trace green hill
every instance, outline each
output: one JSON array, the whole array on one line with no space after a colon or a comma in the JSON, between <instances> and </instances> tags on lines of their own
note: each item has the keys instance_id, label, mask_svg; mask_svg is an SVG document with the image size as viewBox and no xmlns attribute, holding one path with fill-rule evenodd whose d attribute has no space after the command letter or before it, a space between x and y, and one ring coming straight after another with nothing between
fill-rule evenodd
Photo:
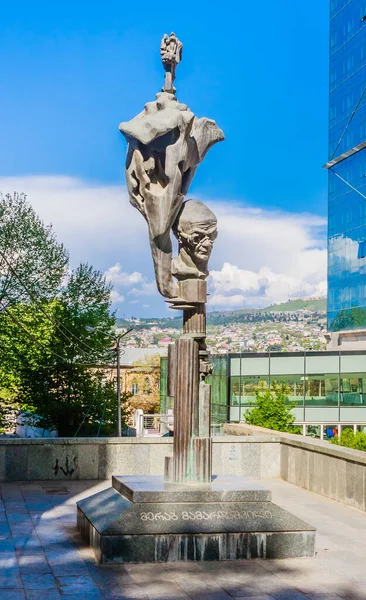
<instances>
[{"instance_id":1,"label":"green hill","mask_svg":"<svg viewBox=\"0 0 366 600\"><path fill-rule=\"evenodd\" d=\"M301 310L305 310L311 313L318 312L326 313L326 298L318 298L314 299L299 299L291 300L285 303L273 305L262 309L242 309L222 311L207 312L207 325L226 325L232 323L255 322L279 320L269 313L294 312ZM117 326L129 328L133 326L135 330L148 329L155 325L164 328L172 328L180 330L182 326L182 319L181 315L173 316L169 318L141 318L138 322L132 323L121 318L117 319Z\"/></svg>"},{"instance_id":2,"label":"green hill","mask_svg":"<svg viewBox=\"0 0 366 600\"><path fill-rule=\"evenodd\" d=\"M311 312L321 312L326 311L326 298L317 298L313 299L298 299L290 300L285 303L272 305L261 310L264 312L279 312L277 311L283 312L303 310L307 310Z\"/></svg>"}]
</instances>

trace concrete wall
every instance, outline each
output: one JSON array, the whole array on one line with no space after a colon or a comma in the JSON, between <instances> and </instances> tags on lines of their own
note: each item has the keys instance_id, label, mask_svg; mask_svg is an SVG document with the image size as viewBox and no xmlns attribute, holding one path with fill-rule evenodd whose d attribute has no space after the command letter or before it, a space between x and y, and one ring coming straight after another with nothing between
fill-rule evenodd
<instances>
[{"instance_id":1,"label":"concrete wall","mask_svg":"<svg viewBox=\"0 0 366 600\"><path fill-rule=\"evenodd\" d=\"M293 484L366 512L366 452L354 450L333 445L328 442L264 429L243 424L229 424L224 426L224 431L232 435L245 436L253 436L257 439L268 437L279 442L281 461L280 474L281 478Z\"/></svg>"},{"instance_id":2,"label":"concrete wall","mask_svg":"<svg viewBox=\"0 0 366 600\"><path fill-rule=\"evenodd\" d=\"M337 332L327 333L325 336L327 340L327 350L330 351L334 350L339 351L351 350L355 351L366 350L366 329L357 330L352 330Z\"/></svg>"},{"instance_id":3,"label":"concrete wall","mask_svg":"<svg viewBox=\"0 0 366 600\"><path fill-rule=\"evenodd\" d=\"M297 440L281 440L281 476L284 480L332 499L364 511L366 510L365 482L366 478L366 453L350 449L333 446L329 442L311 441L305 438Z\"/></svg>"},{"instance_id":4,"label":"concrete wall","mask_svg":"<svg viewBox=\"0 0 366 600\"><path fill-rule=\"evenodd\" d=\"M113 474L163 474L165 456L172 452L172 438L89 438L77 439L73 438L35 439L0 438L0 481L27 480L65 480L72 479L89 480L108 479ZM213 438L213 472L219 474L235 474L244 476L250 479L256 479L280 476L280 445L273 436L244 438L225 436Z\"/></svg>"},{"instance_id":5,"label":"concrete wall","mask_svg":"<svg viewBox=\"0 0 366 600\"><path fill-rule=\"evenodd\" d=\"M327 442L240 424L226 424L224 430L228 435L213 438L213 472L219 474L235 474L251 479L281 477L288 482L357 508L366 511L366 453L332 445ZM28 480L65 480L72 479L89 480L108 479L113 474L163 474L164 457L172 452L172 438L145 438L25 439L0 439L0 481Z\"/></svg>"}]
</instances>

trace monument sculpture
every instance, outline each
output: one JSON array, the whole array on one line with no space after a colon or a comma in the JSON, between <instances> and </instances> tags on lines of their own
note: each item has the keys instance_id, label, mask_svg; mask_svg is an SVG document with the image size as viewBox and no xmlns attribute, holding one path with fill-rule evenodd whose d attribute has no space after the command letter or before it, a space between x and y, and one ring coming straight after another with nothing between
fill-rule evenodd
<instances>
[{"instance_id":1,"label":"monument sculpture","mask_svg":"<svg viewBox=\"0 0 366 600\"><path fill-rule=\"evenodd\" d=\"M202 381L210 369L205 342L208 262L217 233L217 220L211 210L198 200L184 200L199 163L214 144L224 139L224 134L212 119L199 118L184 104L179 103L175 95L174 81L176 67L182 57L182 42L172 33L163 37L160 48L161 57L166 74L163 88L154 101L146 104L144 110L130 121L121 123L119 127L128 144L126 164L126 180L131 204L139 210L147 222L152 256L158 290L167 300L173 309L183 309L183 336L169 351L169 377L171 392L175 399L175 427L173 461L167 458L166 479L176 482L192 481L201 483L211 481L211 445L209 421L210 401L210 388ZM179 243L179 255L173 258L171 235L173 231Z\"/></svg>"},{"instance_id":2,"label":"monument sculpture","mask_svg":"<svg viewBox=\"0 0 366 600\"><path fill-rule=\"evenodd\" d=\"M174 85L176 68L182 58L182 45L175 33L162 37L160 53L165 73L164 85L154 101L146 104L144 110L131 120L120 124L119 129L127 141L126 178L130 202L142 215L146 221L157 287L173 310L183 310L183 335L168 348L168 395L174 398L174 428L173 455L165 458L164 476L138 476L116 475L112 477L112 487L78 503L78 526L85 540L93 546L100 563L121 562L228 559L258 557L279 558L314 555L315 532L312 527L271 502L271 493L256 482L233 476L212 476L212 442L210 428L211 387L205 380L212 370L206 346L206 314L208 263L217 234L217 218L203 202L193 199L185 199L197 167L214 144L224 139L224 134L212 119L196 117L188 107L177 100ZM177 239L177 254L173 257L172 235Z\"/></svg>"}]
</instances>

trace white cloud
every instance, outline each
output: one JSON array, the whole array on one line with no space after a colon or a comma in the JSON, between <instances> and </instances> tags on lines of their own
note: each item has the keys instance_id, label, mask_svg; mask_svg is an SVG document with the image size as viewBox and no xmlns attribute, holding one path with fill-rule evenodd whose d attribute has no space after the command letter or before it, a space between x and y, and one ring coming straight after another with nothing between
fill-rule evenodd
<instances>
[{"instance_id":1,"label":"white cloud","mask_svg":"<svg viewBox=\"0 0 366 600\"><path fill-rule=\"evenodd\" d=\"M133 270L140 271L140 265L149 265L149 244L142 244L141 240L147 238L147 226L141 215L129 203L126 188L120 185L97 184L71 176L45 176L0 177L0 190L4 193L16 191L26 193L30 202L45 223L52 223L59 240L63 242L70 251L72 262L87 261L104 271L112 264L120 263L125 264L127 259Z\"/></svg>"},{"instance_id":2,"label":"white cloud","mask_svg":"<svg viewBox=\"0 0 366 600\"><path fill-rule=\"evenodd\" d=\"M326 287L325 219L314 214L301 214L245 207L238 203L222 201L206 201L218 217L219 236L215 244L211 261L210 293L209 304L222 307L245 306L263 306L292 297L325 294ZM146 223L137 210L130 205L125 186L97 184L71 177L53 176L25 176L27 177L0 178L0 190L4 192L25 192L37 212L46 223L52 222L59 238L70 249L72 267L82 261L89 262L105 273L114 286L114 303L123 303L124 297L135 298L149 296L151 314L165 313L165 303L157 291L153 273ZM132 299L127 304L138 302Z\"/></svg>"},{"instance_id":3,"label":"white cloud","mask_svg":"<svg viewBox=\"0 0 366 600\"><path fill-rule=\"evenodd\" d=\"M110 296L112 303L116 304L119 303L123 303L124 301L124 296L120 294L117 290L113 289L112 288Z\"/></svg>"},{"instance_id":4,"label":"white cloud","mask_svg":"<svg viewBox=\"0 0 366 600\"><path fill-rule=\"evenodd\" d=\"M220 202L208 202L218 217L218 227L219 235L214 247L211 268L221 268L223 262L229 262L239 267L257 272L264 266L270 267L276 272L294 272L300 260L312 249L325 248L325 233L326 219L316 215L289 213L241 207L234 203ZM306 274L313 269L312 261L303 261L301 265L305 270Z\"/></svg>"},{"instance_id":5,"label":"white cloud","mask_svg":"<svg viewBox=\"0 0 366 600\"><path fill-rule=\"evenodd\" d=\"M156 285L155 281L151 282L144 282L141 286L140 288L135 288L135 287L128 292L129 295L141 296L145 296L156 295L157 291Z\"/></svg>"},{"instance_id":6,"label":"white cloud","mask_svg":"<svg viewBox=\"0 0 366 600\"><path fill-rule=\"evenodd\" d=\"M269 267L264 267L257 272L241 269L229 263L225 263L220 271L211 271L209 286L211 294L209 298L209 304L216 307L236 307L263 306L278 302L283 302L291 298L314 296L324 296L326 292L326 281L324 277L324 270L321 263L325 257L323 250L319 257L319 273L312 273L306 278L293 277L275 273Z\"/></svg>"},{"instance_id":7,"label":"white cloud","mask_svg":"<svg viewBox=\"0 0 366 600\"><path fill-rule=\"evenodd\" d=\"M116 264L108 269L104 274L108 282L115 286L120 287L129 287L136 284L143 283L146 279L141 273L136 271L129 273L123 272L120 263L116 263Z\"/></svg>"},{"instance_id":8,"label":"white cloud","mask_svg":"<svg viewBox=\"0 0 366 600\"><path fill-rule=\"evenodd\" d=\"M211 275L209 281L209 304L219 307L265 306L275 302L285 301L289 298L326 294L326 266L327 256L325 234L326 219L316 215L306 214L287 213L249 208L243 208L235 204L218 202L209 202L210 206L218 216L218 224L219 236L214 248L211 264Z\"/></svg>"}]
</instances>

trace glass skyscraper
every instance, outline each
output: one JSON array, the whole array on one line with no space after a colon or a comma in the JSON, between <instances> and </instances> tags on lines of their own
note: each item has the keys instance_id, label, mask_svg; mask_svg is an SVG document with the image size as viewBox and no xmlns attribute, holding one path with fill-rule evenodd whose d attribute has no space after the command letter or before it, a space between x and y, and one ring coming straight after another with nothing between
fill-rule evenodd
<instances>
[{"instance_id":1,"label":"glass skyscraper","mask_svg":"<svg viewBox=\"0 0 366 600\"><path fill-rule=\"evenodd\" d=\"M330 0L330 65L329 88L329 156L327 166L329 177L328 204L328 331L333 332L356 329L366 329L366 0Z\"/></svg>"}]
</instances>

